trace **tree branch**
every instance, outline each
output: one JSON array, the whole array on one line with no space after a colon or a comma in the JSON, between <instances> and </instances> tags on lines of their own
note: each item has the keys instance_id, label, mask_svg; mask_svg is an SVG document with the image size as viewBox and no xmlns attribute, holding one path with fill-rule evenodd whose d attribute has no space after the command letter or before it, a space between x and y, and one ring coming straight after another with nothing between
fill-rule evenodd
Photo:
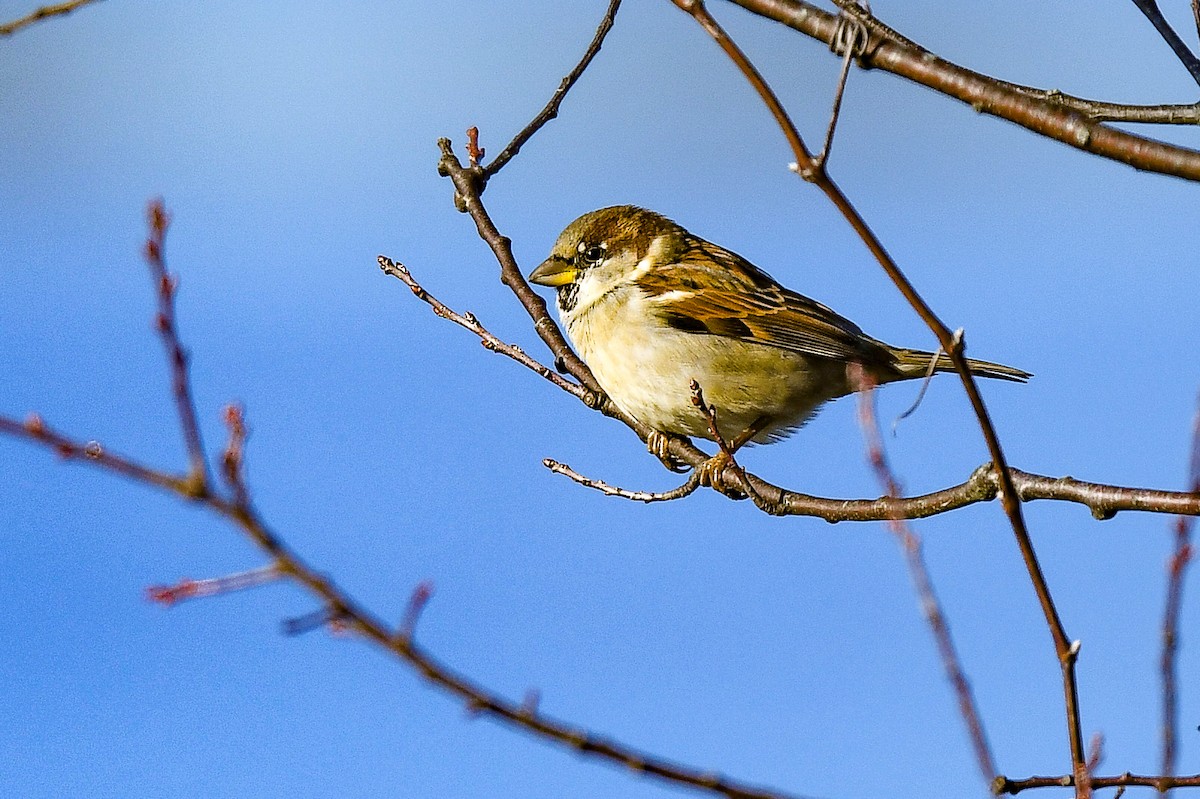
<instances>
[{"instance_id":1,"label":"tree branch","mask_svg":"<svg viewBox=\"0 0 1200 799\"><path fill-rule=\"evenodd\" d=\"M1188 776L1168 777L1145 775L1137 775L1128 772L1115 776L1094 776L1090 778L1091 788L1096 789L1114 787L1141 786L1154 788L1161 791L1177 787L1200 787L1200 774ZM1076 785L1074 777L1070 775L1060 776L1037 776L1014 780L1000 775L992 784L992 790L995 795L1007 794L1014 795L1024 790L1036 788L1055 788L1072 787Z\"/></svg>"},{"instance_id":2,"label":"tree branch","mask_svg":"<svg viewBox=\"0 0 1200 799\"><path fill-rule=\"evenodd\" d=\"M1050 632L1061 667L1071 760L1082 795L1087 793L1085 756L1079 717L1077 684L1075 673L1078 645L1069 640L1033 547L1024 519L1022 507L998 436L963 353L964 347L961 332L952 334L920 295L846 196L830 177L822 164L817 164L775 93L744 53L708 12L703 0L672 0L676 5L691 16L706 30L753 87L776 121L792 149L798 174L821 190L849 223L905 298L935 335L941 347L952 360L976 417L996 469L1002 506L1011 526Z\"/></svg>"},{"instance_id":3,"label":"tree branch","mask_svg":"<svg viewBox=\"0 0 1200 799\"><path fill-rule=\"evenodd\" d=\"M66 15L77 9L93 3L100 0L70 0L65 2L43 6L25 16L4 24L0 24L0 37L10 35L25 27L47 18Z\"/></svg>"},{"instance_id":4,"label":"tree branch","mask_svg":"<svg viewBox=\"0 0 1200 799\"><path fill-rule=\"evenodd\" d=\"M230 495L220 492L216 485L197 493L190 477L182 478L108 453L96 442L79 442L52 430L34 415L24 423L0 415L0 432L43 445L69 459L78 459L147 485L158 487L198 503L236 526L269 557L269 566L254 571L252 577L238 575L206 582L202 592L214 593L279 576L298 582L320 601L322 608L297 626L305 629L334 621L379 646L413 668L425 680L457 697L472 713L491 715L514 727L577 751L672 783L735 799L801 799L797 796L756 787L642 751L539 712L533 703L508 701L440 661L416 643L412 635L414 612L411 606L404 622L394 629L354 599L324 573L309 565L276 534L254 508L242 471L246 426L240 409L230 407L224 415L231 434L222 460ZM179 413L181 430L195 415L188 365L167 348L170 371L184 387L174 386L177 401L188 404L190 413ZM165 217L151 213L151 243L157 241L159 262L161 258L161 231L165 229ZM163 592L172 598L180 598L194 589L191 580Z\"/></svg>"},{"instance_id":5,"label":"tree branch","mask_svg":"<svg viewBox=\"0 0 1200 799\"><path fill-rule=\"evenodd\" d=\"M486 349L505 355L538 374L559 388L571 394L586 404L589 400L589 391L580 385L566 380L560 375L531 357L518 346L503 341L486 329L471 312L459 314L448 307L427 291L415 280L406 266L381 255L376 259L383 271L405 283L417 298L430 305L436 315L453 322L477 335Z\"/></svg>"},{"instance_id":6,"label":"tree branch","mask_svg":"<svg viewBox=\"0 0 1200 799\"><path fill-rule=\"evenodd\" d=\"M1110 112L1118 108L1124 109L1122 121L1195 122L1200 115L1200 107L1185 113L1176 106L1155 106L1145 109L1146 119L1138 119L1137 107L1098 103L1071 98L1057 103L1063 94L1013 85L956 65L898 35L866 13L857 18L866 21L874 36L860 62L863 66L883 69L970 105L975 111L991 114L1089 153L1124 163L1138 169L1157 172L1195 181L1200 179L1200 152L1161 142L1105 126L1085 115L1084 108L1092 107ZM728 0L745 9L828 44L835 36L838 17L802 0Z\"/></svg>"}]
</instances>

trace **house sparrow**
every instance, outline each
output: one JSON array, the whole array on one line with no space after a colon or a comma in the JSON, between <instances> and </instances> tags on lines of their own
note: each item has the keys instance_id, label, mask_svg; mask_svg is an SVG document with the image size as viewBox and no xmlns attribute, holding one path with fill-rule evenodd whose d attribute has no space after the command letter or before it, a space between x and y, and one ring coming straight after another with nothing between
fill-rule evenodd
<instances>
[{"instance_id":1,"label":"house sparrow","mask_svg":"<svg viewBox=\"0 0 1200 799\"><path fill-rule=\"evenodd\" d=\"M741 256L698 237L658 213L632 206L614 206L590 212L573 221L559 236L548 258L529 275L530 282L557 288L557 307L570 339L606 393L621 410L660 433L648 444L665 461L665 433L712 439L708 418L692 401L690 382L695 380L716 412L717 431L735 448L746 442L767 443L782 439L803 425L825 401L851 393L846 366L857 361L878 384L926 376L934 353L893 347L864 334L858 326L817 302L785 288ZM970 370L979 376L1025 382L1030 373L995 363L968 359ZM934 371L954 370L945 354L938 356Z\"/></svg>"}]
</instances>

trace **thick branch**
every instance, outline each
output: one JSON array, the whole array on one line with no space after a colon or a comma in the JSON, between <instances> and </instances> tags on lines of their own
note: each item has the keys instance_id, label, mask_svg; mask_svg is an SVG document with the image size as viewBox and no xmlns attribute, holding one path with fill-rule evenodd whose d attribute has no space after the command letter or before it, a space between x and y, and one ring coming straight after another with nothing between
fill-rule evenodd
<instances>
[{"instance_id":1,"label":"thick branch","mask_svg":"<svg viewBox=\"0 0 1200 799\"><path fill-rule=\"evenodd\" d=\"M1105 126L1066 103L1057 103L1058 93L1016 86L967 69L945 60L899 36L888 36L890 29L868 16L873 33L872 43L859 61L865 66L883 69L971 105L976 111L992 114L1079 149L1141 169L1200 181L1200 152L1139 136ZM778 22L828 44L836 34L838 17L802 0L728 0L751 12ZM1134 120L1134 108L1126 107L1125 121L1174 121L1168 106L1156 106L1146 120ZM1101 108L1114 109L1110 104L1095 104Z\"/></svg>"}]
</instances>

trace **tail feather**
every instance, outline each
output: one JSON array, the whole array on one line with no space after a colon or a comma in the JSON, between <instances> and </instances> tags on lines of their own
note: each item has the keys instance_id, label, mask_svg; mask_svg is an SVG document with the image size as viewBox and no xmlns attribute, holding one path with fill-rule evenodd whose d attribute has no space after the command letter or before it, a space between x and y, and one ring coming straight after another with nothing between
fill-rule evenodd
<instances>
[{"instance_id":1,"label":"tail feather","mask_svg":"<svg viewBox=\"0 0 1200 799\"><path fill-rule=\"evenodd\" d=\"M919 378L928 373L934 353L917 350L895 348L890 351L895 359L895 367L903 379ZM976 376L1020 382L1025 382L1034 375L1023 370L997 363L967 358L967 364L971 372ZM939 372L954 371L954 367L950 358L945 353L939 353L934 371Z\"/></svg>"}]
</instances>

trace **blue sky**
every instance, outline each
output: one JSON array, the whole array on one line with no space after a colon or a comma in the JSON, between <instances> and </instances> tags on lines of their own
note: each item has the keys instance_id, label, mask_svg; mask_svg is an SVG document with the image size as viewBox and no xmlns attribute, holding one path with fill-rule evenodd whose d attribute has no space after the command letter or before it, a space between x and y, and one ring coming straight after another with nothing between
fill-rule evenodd
<instances>
[{"instance_id":1,"label":"blue sky","mask_svg":"<svg viewBox=\"0 0 1200 799\"><path fill-rule=\"evenodd\" d=\"M251 424L248 476L261 511L292 545L381 615L399 619L416 584L435 583L418 635L435 654L514 699L536 687L544 711L662 755L796 793L827 797L879 795L916 783L932 798L985 792L896 546L882 525L770 518L709 493L650 508L603 497L544 471L544 456L628 488L663 489L675 484L633 436L439 320L374 265L381 252L404 262L435 295L535 354L545 353L436 169L436 139L476 124L493 154L539 108L589 40L605 2L563 3L164 3L112 0L0 40L0 413L40 412L53 425L164 467L183 464L141 251L146 200L161 195L175 216L166 247L208 445L220 449L222 405L243 401ZM583 760L465 711L376 650L323 631L285 638L278 624L315 608L301 591L281 585L164 610L143 600L146 585L244 570L262 559L228 526L173 499L0 438L0 794L25 797L676 796L679 790ZM1169 489L1182 486L1199 375L1196 186L1089 157L880 73L852 74L831 171L948 325L965 328L972 354L1035 372L1029 385L987 384L984 392L1014 466L1047 474ZM629 201L662 211L898 345L932 348L935 342L826 202L784 168L791 157L766 114L706 36L667 1L628 0L604 50L555 120L491 184L484 200L528 272L566 223L588 209ZM1079 668L1085 734L1105 733L1108 773L1157 767L1157 656L1169 519L1129 513L1099 524L1081 507L1040 502L1026 507L1035 542L1069 634L1084 643ZM917 524L1004 774L1063 773L1067 760L1057 660L1000 508L988 504ZM1191 102L1197 89L1130 3L959 5L914 2L875 13L942 56L1006 79L1120 102ZM842 400L788 442L746 452L744 464L775 482L825 496L877 496L850 400ZM959 386L943 377L888 446L898 475L912 493L961 482L987 456ZM823 132L837 64L821 46L717 2L713 4L814 142ZM1200 769L1194 603L1184 608L1181 772ZM912 403L915 387L889 386L879 398L885 422ZM1160 129L1149 134L1200 147L1200 131ZM3 0L0 19L23 15L30 5Z\"/></svg>"}]
</instances>

